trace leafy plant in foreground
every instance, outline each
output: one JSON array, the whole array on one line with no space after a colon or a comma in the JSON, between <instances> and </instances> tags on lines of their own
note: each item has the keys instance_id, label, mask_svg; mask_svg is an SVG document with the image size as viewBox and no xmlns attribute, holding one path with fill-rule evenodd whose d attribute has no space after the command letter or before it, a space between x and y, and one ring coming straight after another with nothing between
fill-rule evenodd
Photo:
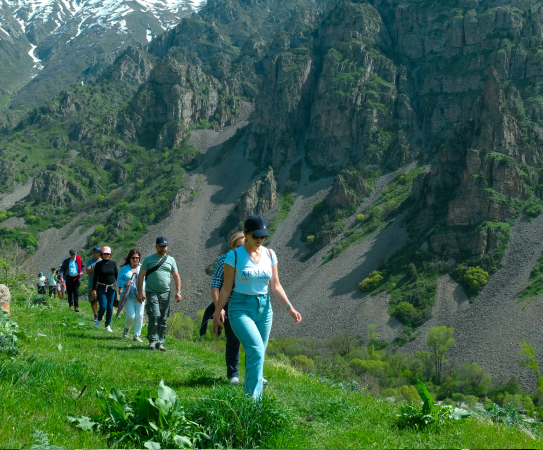
<instances>
[{"instance_id":1,"label":"leafy plant in foreground","mask_svg":"<svg viewBox=\"0 0 543 450\"><path fill-rule=\"evenodd\" d=\"M471 412L467 410L445 406L435 404L434 400L422 382L418 380L418 390L423 403L422 407L409 406L400 407L400 414L398 415L397 424L400 429L413 429L418 430L427 428L431 428L435 429L457 420L461 420L471 416Z\"/></svg>"},{"instance_id":2,"label":"leafy plant in foreground","mask_svg":"<svg viewBox=\"0 0 543 450\"><path fill-rule=\"evenodd\" d=\"M6 312L0 310L0 353L6 353L10 355L16 355L19 351L16 345L18 338L25 336L23 331L19 330L18 325L15 321L11 320Z\"/></svg>"},{"instance_id":3,"label":"leafy plant in foreground","mask_svg":"<svg viewBox=\"0 0 543 450\"><path fill-rule=\"evenodd\" d=\"M134 448L147 448L151 449L170 448L193 448L198 447L201 440L208 438L199 424L186 419L183 408L174 390L168 387L161 381L158 387L158 398L153 398L148 388L143 388L138 391L133 401L127 401L125 395L119 390L113 387L107 397L99 390L96 395L98 404L103 414L91 418L83 416L68 416L68 420L84 431L95 429L106 435L113 445L120 444Z\"/></svg>"},{"instance_id":4,"label":"leafy plant in foreground","mask_svg":"<svg viewBox=\"0 0 543 450\"><path fill-rule=\"evenodd\" d=\"M63 449L66 447L62 447L51 445L48 438L48 434L41 430L37 429L31 434L35 441L31 449Z\"/></svg>"}]
</instances>

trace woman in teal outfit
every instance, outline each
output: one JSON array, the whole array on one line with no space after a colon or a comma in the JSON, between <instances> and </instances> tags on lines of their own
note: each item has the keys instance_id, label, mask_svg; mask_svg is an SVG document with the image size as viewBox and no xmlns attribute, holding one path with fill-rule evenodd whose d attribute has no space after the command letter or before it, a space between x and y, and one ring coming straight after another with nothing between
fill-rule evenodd
<instances>
[{"instance_id":1,"label":"woman in teal outfit","mask_svg":"<svg viewBox=\"0 0 543 450\"><path fill-rule=\"evenodd\" d=\"M213 320L214 333L218 336L221 327L220 314L229 298L229 319L232 329L246 351L246 359L244 393L254 399L261 398L263 387L263 367L266 349L271 329L273 315L269 295L269 288L297 324L302 320L301 315L291 305L279 280L276 254L262 245L268 234L265 218L259 215L252 215L244 223L245 245L229 252L224 262L224 283L221 289ZM235 280L234 294L230 297Z\"/></svg>"}]
</instances>

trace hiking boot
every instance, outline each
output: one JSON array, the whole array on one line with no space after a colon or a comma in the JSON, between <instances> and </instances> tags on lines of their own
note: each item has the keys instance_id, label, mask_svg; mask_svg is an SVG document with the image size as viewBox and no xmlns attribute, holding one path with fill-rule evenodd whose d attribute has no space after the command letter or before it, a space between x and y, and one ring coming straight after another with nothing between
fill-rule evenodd
<instances>
[{"instance_id":1,"label":"hiking boot","mask_svg":"<svg viewBox=\"0 0 543 450\"><path fill-rule=\"evenodd\" d=\"M156 344L155 342L151 342L148 347L149 350L155 350L156 348Z\"/></svg>"},{"instance_id":2,"label":"hiking boot","mask_svg":"<svg viewBox=\"0 0 543 450\"><path fill-rule=\"evenodd\" d=\"M166 352L166 350L162 344L159 344L158 348L157 346L158 350L159 350L163 352Z\"/></svg>"},{"instance_id":3,"label":"hiking boot","mask_svg":"<svg viewBox=\"0 0 543 450\"><path fill-rule=\"evenodd\" d=\"M72 305L69 305L69 310L72 310Z\"/></svg>"},{"instance_id":4,"label":"hiking boot","mask_svg":"<svg viewBox=\"0 0 543 450\"><path fill-rule=\"evenodd\" d=\"M74 308L75 312L79 312L79 308L77 307Z\"/></svg>"},{"instance_id":5,"label":"hiking boot","mask_svg":"<svg viewBox=\"0 0 543 450\"><path fill-rule=\"evenodd\" d=\"M263 379L263 383L264 387L266 385L268 385L268 381L264 378Z\"/></svg>"},{"instance_id":6,"label":"hiking boot","mask_svg":"<svg viewBox=\"0 0 543 450\"><path fill-rule=\"evenodd\" d=\"M113 331L109 325L105 327L105 331L108 332L113 332Z\"/></svg>"},{"instance_id":7,"label":"hiking boot","mask_svg":"<svg viewBox=\"0 0 543 450\"><path fill-rule=\"evenodd\" d=\"M229 379L231 385L233 385L237 386L241 383L239 383L239 378L237 377L232 377L231 379L230 377L230 381Z\"/></svg>"},{"instance_id":8,"label":"hiking boot","mask_svg":"<svg viewBox=\"0 0 543 450\"><path fill-rule=\"evenodd\" d=\"M137 335L133 337L133 341L136 341L141 343L144 341L139 337L141 336L137 336Z\"/></svg>"},{"instance_id":9,"label":"hiking boot","mask_svg":"<svg viewBox=\"0 0 543 450\"><path fill-rule=\"evenodd\" d=\"M97 328L99 328L101 321L97 319L96 319L94 327Z\"/></svg>"},{"instance_id":10,"label":"hiking boot","mask_svg":"<svg viewBox=\"0 0 543 450\"><path fill-rule=\"evenodd\" d=\"M130 328L125 328L122 334L124 338L127 338L128 337L129 329Z\"/></svg>"}]
</instances>

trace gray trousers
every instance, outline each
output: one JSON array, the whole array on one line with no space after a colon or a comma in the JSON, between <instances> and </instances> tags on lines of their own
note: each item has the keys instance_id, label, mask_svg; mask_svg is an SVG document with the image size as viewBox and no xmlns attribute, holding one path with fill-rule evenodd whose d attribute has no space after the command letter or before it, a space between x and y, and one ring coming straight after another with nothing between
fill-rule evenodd
<instances>
[{"instance_id":1,"label":"gray trousers","mask_svg":"<svg viewBox=\"0 0 543 450\"><path fill-rule=\"evenodd\" d=\"M170 308L170 292L159 293L146 291L147 298L146 301L146 310L148 317L148 329L147 338L150 343L156 343L163 344L165 341L167 327L166 323L169 316Z\"/></svg>"}]
</instances>

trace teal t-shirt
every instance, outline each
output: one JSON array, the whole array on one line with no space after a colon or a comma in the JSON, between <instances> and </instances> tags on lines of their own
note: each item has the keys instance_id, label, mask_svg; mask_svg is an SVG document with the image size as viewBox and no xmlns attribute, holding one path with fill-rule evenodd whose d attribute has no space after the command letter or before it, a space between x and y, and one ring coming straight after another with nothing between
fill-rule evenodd
<instances>
[{"instance_id":1,"label":"teal t-shirt","mask_svg":"<svg viewBox=\"0 0 543 450\"><path fill-rule=\"evenodd\" d=\"M87 262L86 267L86 268L91 269L96 265L96 263L102 260L101 258L98 260L92 258ZM94 272L90 273L92 274L88 274L88 287L91 288L93 284L93 280Z\"/></svg>"},{"instance_id":2,"label":"teal t-shirt","mask_svg":"<svg viewBox=\"0 0 543 450\"><path fill-rule=\"evenodd\" d=\"M178 271L175 259L168 255L166 260L159 269L154 272L148 277L146 279L146 292L153 292L162 293L170 291L171 273L174 273ZM162 257L153 254L145 257L140 270L144 270L146 271L156 266Z\"/></svg>"}]
</instances>

